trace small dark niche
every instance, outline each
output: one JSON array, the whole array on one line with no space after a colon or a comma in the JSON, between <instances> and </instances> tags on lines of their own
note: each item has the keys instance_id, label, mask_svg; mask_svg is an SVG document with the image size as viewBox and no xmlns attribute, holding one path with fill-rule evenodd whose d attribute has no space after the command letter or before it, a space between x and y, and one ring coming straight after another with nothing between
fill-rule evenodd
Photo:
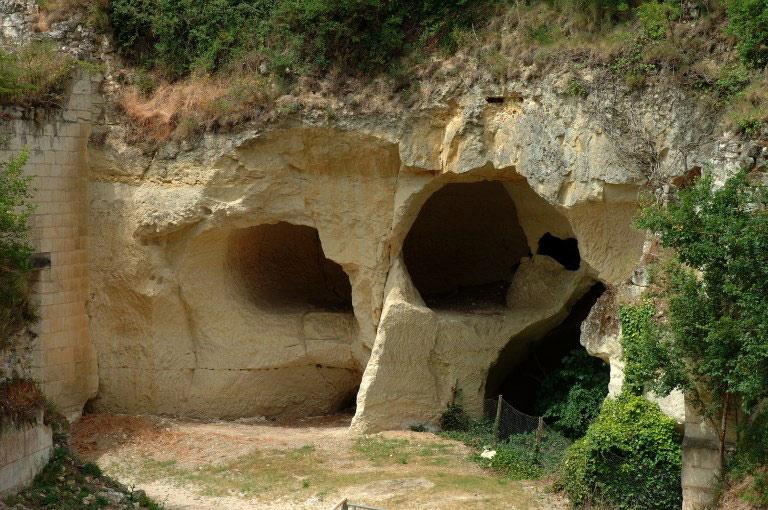
<instances>
[{"instance_id":1,"label":"small dark niche","mask_svg":"<svg viewBox=\"0 0 768 510\"><path fill-rule=\"evenodd\" d=\"M561 239L549 233L545 233L539 240L537 253L541 255L545 255L554 259L566 269L572 271L578 270L580 266L580 254L577 239L573 238Z\"/></svg>"}]
</instances>

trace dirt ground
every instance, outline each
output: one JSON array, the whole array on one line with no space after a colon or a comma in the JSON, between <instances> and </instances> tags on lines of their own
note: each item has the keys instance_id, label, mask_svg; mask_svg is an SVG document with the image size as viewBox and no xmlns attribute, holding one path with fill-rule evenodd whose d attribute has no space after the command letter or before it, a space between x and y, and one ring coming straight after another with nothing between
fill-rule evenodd
<instances>
[{"instance_id":1,"label":"dirt ground","mask_svg":"<svg viewBox=\"0 0 768 510\"><path fill-rule=\"evenodd\" d=\"M156 417L97 414L83 417L72 429L73 445L84 459L95 462L109 475L130 487L144 490L169 510L312 509L329 510L344 497L352 502L385 509L433 509L448 510L475 507L511 510L554 510L567 508L565 502L549 492L547 482L520 482L505 479L480 467L469 458L471 451L462 444L428 433L398 431L362 437L351 436L347 430L351 417L344 415L277 424L258 420L231 422L200 422Z\"/></svg>"}]
</instances>

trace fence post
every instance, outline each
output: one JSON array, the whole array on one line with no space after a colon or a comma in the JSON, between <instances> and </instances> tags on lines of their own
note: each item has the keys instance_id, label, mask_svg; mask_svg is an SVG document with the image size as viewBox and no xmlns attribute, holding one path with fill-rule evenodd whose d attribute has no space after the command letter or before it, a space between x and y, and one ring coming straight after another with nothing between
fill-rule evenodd
<instances>
[{"instance_id":1,"label":"fence post","mask_svg":"<svg viewBox=\"0 0 768 510\"><path fill-rule=\"evenodd\" d=\"M499 438L500 440L501 424L503 398L502 395L499 395L498 398L496 414L494 424L494 435L498 441Z\"/></svg>"},{"instance_id":2,"label":"fence post","mask_svg":"<svg viewBox=\"0 0 768 510\"><path fill-rule=\"evenodd\" d=\"M544 422L543 417L538 417L538 423L536 431L535 446L535 453L537 457L538 462L538 455L540 452L544 429Z\"/></svg>"}]
</instances>

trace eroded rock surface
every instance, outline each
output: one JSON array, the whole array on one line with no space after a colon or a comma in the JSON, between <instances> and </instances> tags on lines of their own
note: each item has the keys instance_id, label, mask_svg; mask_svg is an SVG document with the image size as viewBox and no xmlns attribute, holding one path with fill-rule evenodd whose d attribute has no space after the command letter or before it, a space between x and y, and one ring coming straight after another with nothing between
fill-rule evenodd
<instances>
[{"instance_id":1,"label":"eroded rock surface","mask_svg":"<svg viewBox=\"0 0 768 510\"><path fill-rule=\"evenodd\" d=\"M196 145L172 142L151 153L125 143L124 128L106 125L90 146L91 333L99 353L100 391L96 406L110 411L168 413L215 417L307 415L334 411L357 400L356 431L434 423L458 389L468 410L479 413L493 366L511 360L566 317L571 306L597 281L611 287L629 286L645 237L631 226L639 194L651 179L680 175L714 160L731 172L740 160L721 145L692 142L704 135L694 127L698 112L676 97L649 97L649 107L637 111L638 101L600 95L581 102L564 100L558 94L562 77L553 77L489 103L479 88L445 103L436 91L431 104L397 118L360 114L322 122L310 116L236 134L204 136ZM650 170L611 134L612 117L600 109L608 105L654 136L658 164ZM585 339L588 350L611 363L613 392L621 379L616 330ZM578 246L575 266L539 252L542 238ZM419 257L408 255L408 236L413 230ZM440 209L466 198L470 204L447 211ZM495 231L490 242L476 231ZM441 203L439 190L455 197Z\"/></svg>"}]
</instances>

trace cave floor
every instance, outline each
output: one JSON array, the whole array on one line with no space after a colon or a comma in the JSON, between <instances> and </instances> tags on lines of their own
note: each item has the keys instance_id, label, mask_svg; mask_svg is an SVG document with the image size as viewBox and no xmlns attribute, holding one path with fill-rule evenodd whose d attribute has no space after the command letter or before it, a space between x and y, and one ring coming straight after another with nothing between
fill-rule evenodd
<instances>
[{"instance_id":1,"label":"cave floor","mask_svg":"<svg viewBox=\"0 0 768 510\"><path fill-rule=\"evenodd\" d=\"M207 422L156 417L95 414L85 416L72 427L72 444L85 460L96 462L106 473L126 485L141 489L164 505L165 510L272 509L300 508L329 510L345 496L351 502L387 509L460 509L474 507L526 510L566 509L567 503L547 489L552 483L544 481L511 481L483 469L469 458L472 452L462 444L427 433L397 431L362 437L351 436L347 429L352 416L343 415L280 423L252 420L229 422Z\"/></svg>"}]
</instances>

